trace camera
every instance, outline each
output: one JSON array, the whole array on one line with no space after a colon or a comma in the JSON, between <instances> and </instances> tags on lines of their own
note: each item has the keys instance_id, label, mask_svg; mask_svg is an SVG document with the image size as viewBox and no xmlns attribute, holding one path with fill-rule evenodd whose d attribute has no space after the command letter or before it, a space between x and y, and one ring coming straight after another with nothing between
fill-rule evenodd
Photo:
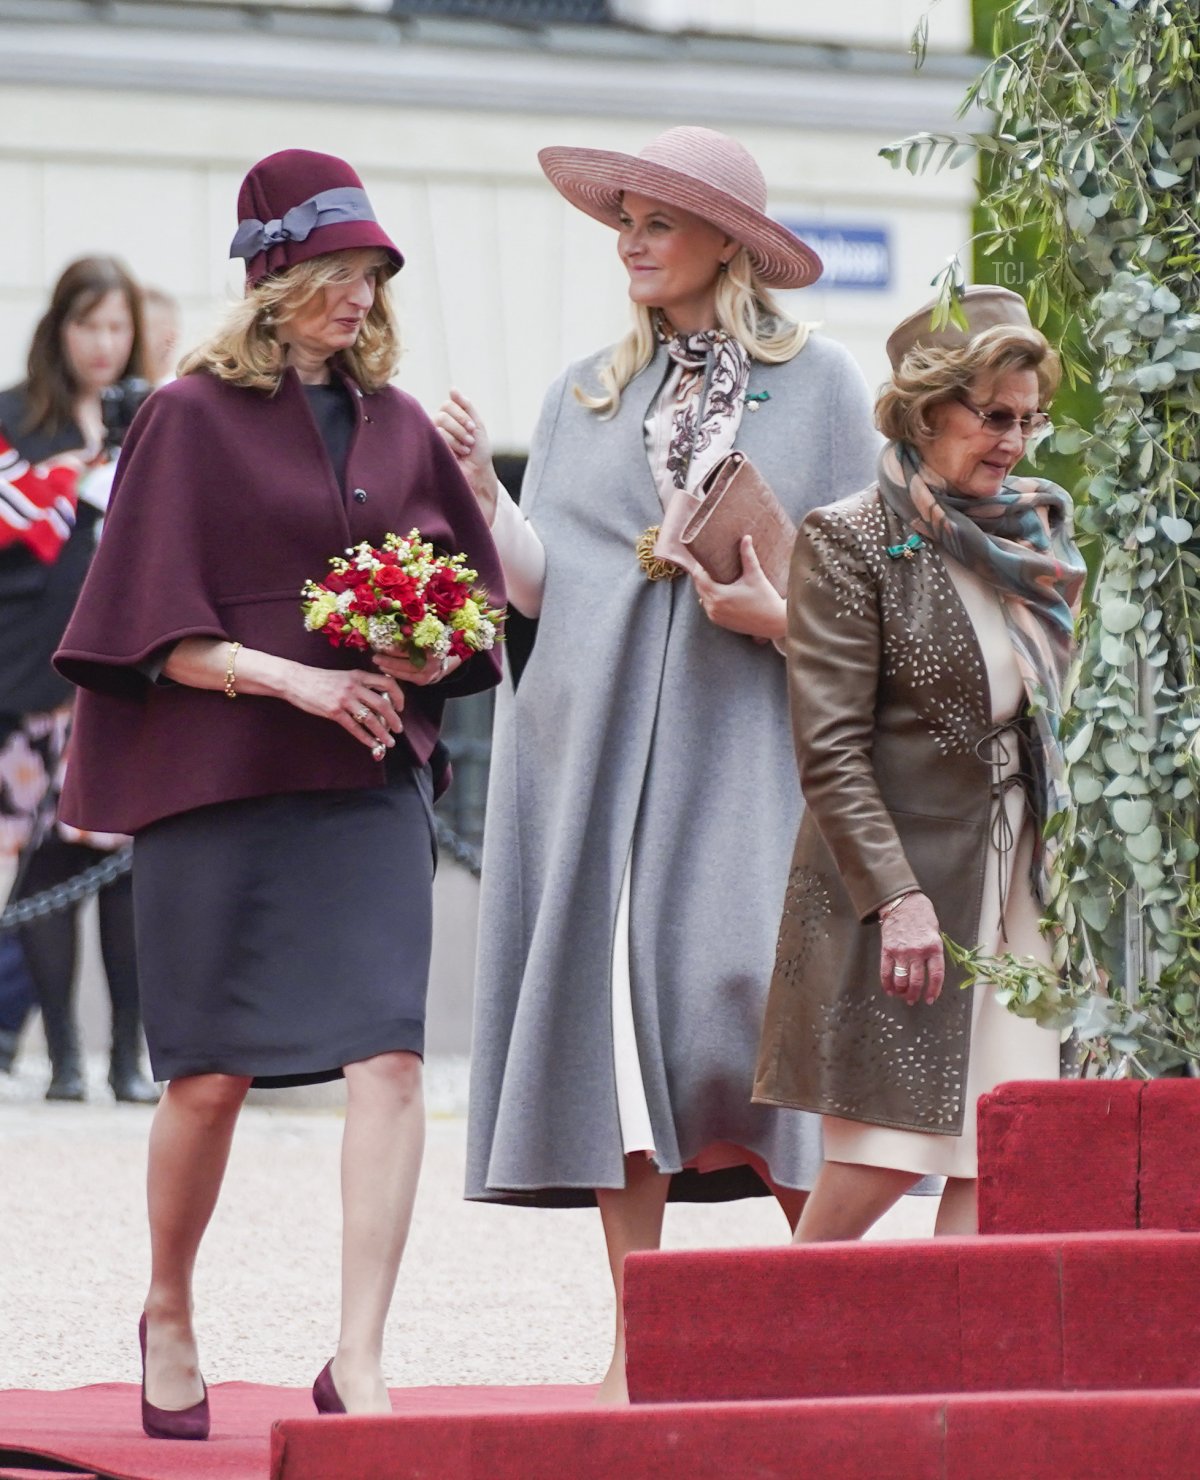
<instances>
[{"instance_id":1,"label":"camera","mask_svg":"<svg viewBox=\"0 0 1200 1480\"><path fill-rule=\"evenodd\" d=\"M101 390L101 412L105 433L106 444L111 451L121 446L138 410L154 388L150 382L140 377L129 376Z\"/></svg>"}]
</instances>

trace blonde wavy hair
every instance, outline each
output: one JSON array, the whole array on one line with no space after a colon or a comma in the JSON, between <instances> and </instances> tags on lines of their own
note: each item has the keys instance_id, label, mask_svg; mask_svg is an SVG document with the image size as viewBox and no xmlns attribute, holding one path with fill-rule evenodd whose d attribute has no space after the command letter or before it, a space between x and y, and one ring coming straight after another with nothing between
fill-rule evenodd
<instances>
[{"instance_id":1,"label":"blonde wavy hair","mask_svg":"<svg viewBox=\"0 0 1200 1480\"><path fill-rule=\"evenodd\" d=\"M919 346L909 351L880 392L875 407L876 425L887 439L915 445L932 440L938 433L929 416L938 406L959 399L976 387L990 389L1000 378L1014 371L1033 370L1038 380L1040 409L1047 409L1062 379L1060 357L1042 333L1033 327L998 325L982 332L963 347Z\"/></svg>"},{"instance_id":2,"label":"blonde wavy hair","mask_svg":"<svg viewBox=\"0 0 1200 1480\"><path fill-rule=\"evenodd\" d=\"M349 273L346 250L321 255L264 278L248 289L244 298L232 307L213 337L186 356L180 367L180 375L205 371L233 385L274 393L278 390L286 365L286 347L278 338L278 328L297 315L323 290L346 281ZM373 303L355 344L334 357L364 391L375 391L385 386L394 374L400 357L400 340L387 289L387 280L395 271L385 253L378 252L379 278Z\"/></svg>"},{"instance_id":3,"label":"blonde wavy hair","mask_svg":"<svg viewBox=\"0 0 1200 1480\"><path fill-rule=\"evenodd\" d=\"M804 347L812 326L790 321L757 275L747 248L741 247L730 260L726 271L719 276L716 293L716 326L738 341L755 361L773 364L788 362ZM617 413L624 388L653 360L657 345L656 320L659 311L640 304L634 304L634 327L614 348L610 362L598 373L603 392L595 394L576 384L573 392L580 403L606 420Z\"/></svg>"}]
</instances>

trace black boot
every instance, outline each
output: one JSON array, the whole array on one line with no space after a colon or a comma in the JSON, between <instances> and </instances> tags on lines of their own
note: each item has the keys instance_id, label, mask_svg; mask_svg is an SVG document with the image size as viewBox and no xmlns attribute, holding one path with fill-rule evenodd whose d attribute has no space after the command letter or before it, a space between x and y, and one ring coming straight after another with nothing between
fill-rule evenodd
<instances>
[{"instance_id":1,"label":"black boot","mask_svg":"<svg viewBox=\"0 0 1200 1480\"><path fill-rule=\"evenodd\" d=\"M10 1075L12 1071L19 1043L19 1033L4 1030L0 1030L0 1072Z\"/></svg>"},{"instance_id":2,"label":"black boot","mask_svg":"<svg viewBox=\"0 0 1200 1480\"><path fill-rule=\"evenodd\" d=\"M116 1100L124 1103L147 1104L157 1103L160 1093L156 1085L143 1074L141 1066L141 1029L140 1016L123 1010L114 1012L112 1048L108 1081Z\"/></svg>"},{"instance_id":3,"label":"black boot","mask_svg":"<svg viewBox=\"0 0 1200 1480\"><path fill-rule=\"evenodd\" d=\"M86 1095L76 1015L75 985L77 904L55 914L35 919L19 928L21 945L36 992L53 1075L46 1096L48 1100L82 1101ZM67 880L97 857L94 850L64 842L51 832L32 852L22 856L13 898L24 899Z\"/></svg>"},{"instance_id":4,"label":"black boot","mask_svg":"<svg viewBox=\"0 0 1200 1480\"><path fill-rule=\"evenodd\" d=\"M125 875L103 889L98 900L101 944L112 1010L112 1041L109 1082L117 1102L151 1104L159 1100L159 1090L144 1074L141 1067L143 1040L137 977L131 878Z\"/></svg>"},{"instance_id":5,"label":"black boot","mask_svg":"<svg viewBox=\"0 0 1200 1480\"><path fill-rule=\"evenodd\" d=\"M45 1096L46 1100L81 1102L87 1097L77 1030L72 1013L58 1011L43 1002L43 1024L52 1070L51 1080Z\"/></svg>"}]
</instances>

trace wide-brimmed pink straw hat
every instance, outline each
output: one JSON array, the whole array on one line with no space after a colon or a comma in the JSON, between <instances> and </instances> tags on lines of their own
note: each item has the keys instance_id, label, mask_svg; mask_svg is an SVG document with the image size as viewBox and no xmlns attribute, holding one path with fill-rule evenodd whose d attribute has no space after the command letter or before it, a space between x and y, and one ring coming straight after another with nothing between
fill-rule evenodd
<instances>
[{"instance_id":1,"label":"wide-brimmed pink straw hat","mask_svg":"<svg viewBox=\"0 0 1200 1480\"><path fill-rule=\"evenodd\" d=\"M799 288L817 281L824 268L819 256L791 232L766 214L767 192L764 177L753 157L739 142L717 131L692 125L670 129L651 142L639 155L585 148L551 147L540 150L538 160L551 183L572 204L608 226L619 227L622 194L626 191L679 207L719 227L747 249L762 282L780 288Z\"/></svg>"}]
</instances>

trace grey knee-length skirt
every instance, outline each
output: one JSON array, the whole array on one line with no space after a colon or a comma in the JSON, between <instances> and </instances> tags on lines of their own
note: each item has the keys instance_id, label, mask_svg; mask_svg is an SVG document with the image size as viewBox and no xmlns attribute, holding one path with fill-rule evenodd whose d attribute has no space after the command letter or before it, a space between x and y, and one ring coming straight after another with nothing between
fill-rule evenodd
<instances>
[{"instance_id":1,"label":"grey knee-length skirt","mask_svg":"<svg viewBox=\"0 0 1200 1480\"><path fill-rule=\"evenodd\" d=\"M154 823L134 841L133 880L138 967L145 1030L154 1077L163 1080L208 1072L252 1076L256 1085L276 1087L337 1079L344 1065L396 1050L422 1054L431 939L432 881L436 861L430 771L400 767L388 786L375 789L284 794L205 807Z\"/></svg>"}]
</instances>

